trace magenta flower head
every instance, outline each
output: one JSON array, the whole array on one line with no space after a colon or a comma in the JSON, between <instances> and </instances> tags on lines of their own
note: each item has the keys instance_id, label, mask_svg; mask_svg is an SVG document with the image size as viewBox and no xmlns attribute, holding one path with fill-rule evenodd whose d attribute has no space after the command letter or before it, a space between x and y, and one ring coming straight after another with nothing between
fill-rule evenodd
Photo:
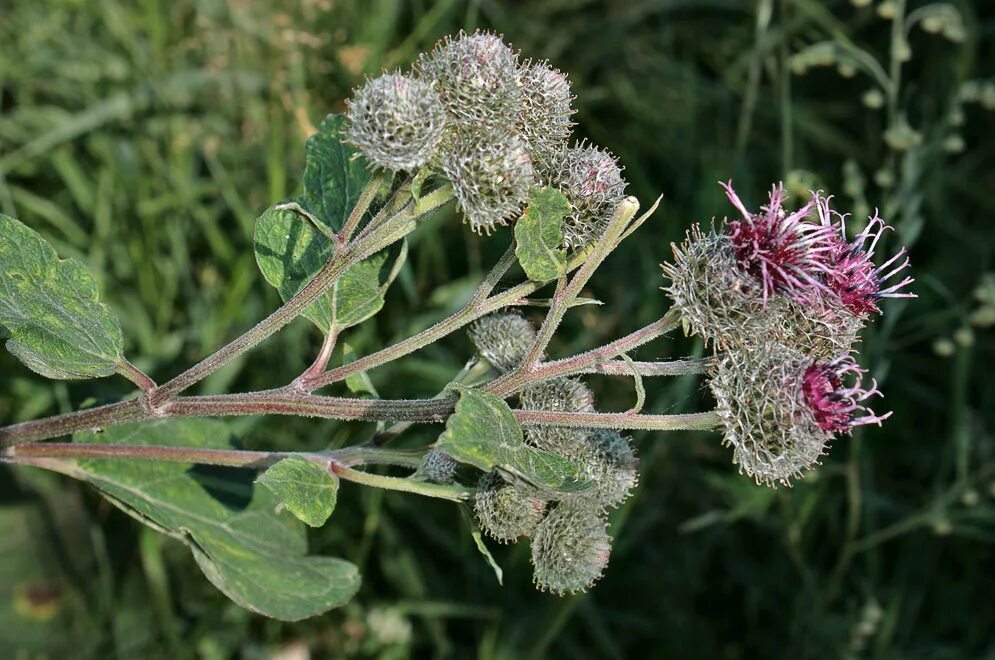
<instances>
[{"instance_id":1,"label":"magenta flower head","mask_svg":"<svg viewBox=\"0 0 995 660\"><path fill-rule=\"evenodd\" d=\"M741 212L742 219L728 221L728 233L734 248L738 266L761 283L764 306L773 294L782 293L792 298L802 300L809 298L824 286L820 278L827 269L827 261L833 249L832 228L811 221L810 216L815 204L814 199L790 214L783 207L784 193L781 183L772 188L768 204L755 214L748 210L733 189L730 181L722 185L730 202Z\"/></svg>"},{"instance_id":2,"label":"magenta flower head","mask_svg":"<svg viewBox=\"0 0 995 660\"><path fill-rule=\"evenodd\" d=\"M891 228L876 214L870 218L866 227L852 242L847 242L846 231L846 216L835 211L830 206L831 197L823 197L817 192L814 197L822 227L829 227L834 233L833 248L830 253L829 266L824 275L826 286L853 315L862 318L882 312L877 303L884 297L917 297L912 293L902 290L914 281L912 277L906 276L896 283L887 283L909 266L909 260L904 247L879 266L874 263L875 251L884 232Z\"/></svg>"},{"instance_id":3,"label":"magenta flower head","mask_svg":"<svg viewBox=\"0 0 995 660\"><path fill-rule=\"evenodd\" d=\"M815 360L797 349L775 343L758 342L754 347L743 347L725 354L717 361L710 378L710 385L724 429L724 443L733 448L733 459L743 471L760 483L790 485L791 481L816 466L835 436L850 433L855 426L872 423L879 424L891 414L877 415L866 405L869 398L880 395L875 382L867 389L859 383L864 371L856 366L849 354L834 360Z\"/></svg>"},{"instance_id":4,"label":"magenta flower head","mask_svg":"<svg viewBox=\"0 0 995 660\"><path fill-rule=\"evenodd\" d=\"M683 244L673 246L674 260L662 266L665 277L672 282L666 289L681 316L686 332L697 334L720 349L727 350L755 343L760 337L793 347L815 357L830 357L846 352L854 344L863 323L838 304L829 305L824 291L803 300L777 293L765 299L762 283L758 279L741 269L732 240L727 233L705 232L694 226Z\"/></svg>"},{"instance_id":5,"label":"magenta flower head","mask_svg":"<svg viewBox=\"0 0 995 660\"><path fill-rule=\"evenodd\" d=\"M853 427L872 423L880 425L882 421L891 416L891 412L877 416L864 402L876 395L882 396L873 378L869 390L861 386L861 378L867 372L856 364L851 355L847 354L829 362L816 361L805 370L802 376L802 394L809 411L821 429L829 434L850 433ZM846 380L853 381L847 385Z\"/></svg>"}]
</instances>

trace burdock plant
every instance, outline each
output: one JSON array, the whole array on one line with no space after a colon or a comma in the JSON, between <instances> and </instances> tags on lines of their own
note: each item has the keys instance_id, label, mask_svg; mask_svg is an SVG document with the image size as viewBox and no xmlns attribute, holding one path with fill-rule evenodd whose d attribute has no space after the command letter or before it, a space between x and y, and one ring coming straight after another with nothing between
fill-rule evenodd
<instances>
[{"instance_id":1,"label":"burdock plant","mask_svg":"<svg viewBox=\"0 0 995 660\"><path fill-rule=\"evenodd\" d=\"M778 185L764 207L753 213L727 183L724 188L738 215L705 231L695 226L664 269L673 306L664 317L613 341L568 357L546 357L561 322L605 258L648 219L656 205L640 216L615 157L597 146L571 142L573 99L566 76L545 62L524 62L498 35L480 33L445 39L406 72L387 72L357 88L344 116L330 115L307 142L301 193L262 212L255 224L255 257L263 277L285 300L271 315L201 361L160 383L125 358L123 334L115 312L99 299L96 281L77 260L62 260L38 233L12 218L0 215L0 324L9 351L36 373L54 380L124 376L137 386L136 397L0 428L2 461L52 470L89 483L136 519L187 544L208 579L238 604L271 617L298 620L347 603L361 585L357 567L345 560L307 554L301 524L323 526L333 511L341 481L452 501L479 524L473 535L486 555L482 533L504 544L528 539L537 586L559 594L586 590L606 571L612 547L609 513L629 499L639 480L637 452L627 431L721 430L741 470L765 485L787 484L818 463L835 437L886 418L869 410L877 385L863 386L854 351L859 330L881 312L883 298L909 295L904 252L880 258L886 224L875 215L855 237L820 192L793 209ZM378 314L407 254L407 239L413 232L458 231L421 222L451 201L479 240L506 240L511 244L462 309L414 335L361 356L335 350L341 336ZM189 390L300 317L307 319L324 339L310 366L291 381L262 391L204 395ZM222 419L234 415L292 415L377 423L372 439L342 448L312 452L245 451ZM379 398L366 374L465 329L477 352L444 390L407 400ZM717 404L714 410L681 415L644 413L644 378L706 373ZM680 327L705 339L715 355L671 362L635 362L628 354ZM586 374L632 378L637 403L626 412L599 412ZM224 507L199 483L194 463L238 468L211 477L250 495L242 509ZM446 424L431 444L395 444L414 425ZM332 396L318 391L344 381L355 396ZM546 305L542 323L534 325L523 308ZM544 301L530 297L548 285L554 292Z\"/></svg>"}]
</instances>

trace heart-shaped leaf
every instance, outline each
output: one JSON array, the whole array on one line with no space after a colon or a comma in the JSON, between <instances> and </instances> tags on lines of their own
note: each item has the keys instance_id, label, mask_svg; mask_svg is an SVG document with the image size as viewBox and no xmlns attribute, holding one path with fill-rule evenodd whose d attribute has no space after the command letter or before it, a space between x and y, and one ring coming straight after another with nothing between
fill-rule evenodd
<instances>
[{"instance_id":1,"label":"heart-shaped leaf","mask_svg":"<svg viewBox=\"0 0 995 660\"><path fill-rule=\"evenodd\" d=\"M283 300L289 299L307 284L325 264L333 250L334 241L324 234L314 217L294 203L278 205L267 210L256 221L254 243L257 263L265 279L278 290ZM331 288L303 311L305 316L326 333L337 333L346 328L359 324L377 313L384 305L384 294L397 275L407 255L406 243L402 241L388 249L354 265L345 272Z\"/></svg>"}]
</instances>

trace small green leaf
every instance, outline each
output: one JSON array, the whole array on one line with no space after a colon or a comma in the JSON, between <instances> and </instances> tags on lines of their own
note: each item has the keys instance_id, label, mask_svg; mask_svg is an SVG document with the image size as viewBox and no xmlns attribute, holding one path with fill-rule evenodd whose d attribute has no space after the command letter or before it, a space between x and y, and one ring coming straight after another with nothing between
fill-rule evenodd
<instances>
[{"instance_id":1,"label":"small green leaf","mask_svg":"<svg viewBox=\"0 0 995 660\"><path fill-rule=\"evenodd\" d=\"M523 269L530 279L541 281L553 280L565 274L567 265L566 251L562 246L563 241L562 224L564 218L570 211L569 203L563 194L557 190L547 187L542 188L534 187L531 192L529 203L523 216L515 223L516 254Z\"/></svg>"},{"instance_id":2,"label":"small green leaf","mask_svg":"<svg viewBox=\"0 0 995 660\"><path fill-rule=\"evenodd\" d=\"M291 514L276 512L280 502L267 488L253 486L254 471L246 469L223 468L159 462L101 460L67 461L46 465L94 485L111 501L138 520L187 544L207 578L237 604L255 612L283 620L300 620L346 604L359 589L360 577L356 566L339 558L308 555L305 529ZM197 448L232 448L228 426L215 419L173 419L113 427L99 433L80 433L74 438L77 442L140 445L178 445Z\"/></svg>"},{"instance_id":3,"label":"small green leaf","mask_svg":"<svg viewBox=\"0 0 995 660\"><path fill-rule=\"evenodd\" d=\"M327 261L333 250L333 240L324 235L314 217L292 202L271 207L256 220L254 237L256 261L266 281L277 289L284 301L293 296L315 276ZM406 242L402 242L349 268L327 292L305 309L304 316L326 333L337 333L346 328L356 325L376 314L384 305L384 294L396 276L407 255Z\"/></svg>"},{"instance_id":4,"label":"small green leaf","mask_svg":"<svg viewBox=\"0 0 995 660\"><path fill-rule=\"evenodd\" d=\"M289 457L278 462L266 470L256 481L273 492L287 510L303 522L312 527L320 527L328 520L335 508L338 488L338 478L319 465L302 457Z\"/></svg>"},{"instance_id":5,"label":"small green leaf","mask_svg":"<svg viewBox=\"0 0 995 660\"><path fill-rule=\"evenodd\" d=\"M526 446L515 452L511 463L501 467L535 486L565 493L583 492L594 486L591 482L580 478L581 468L569 460L556 454L529 446Z\"/></svg>"},{"instance_id":6,"label":"small green leaf","mask_svg":"<svg viewBox=\"0 0 995 660\"><path fill-rule=\"evenodd\" d=\"M459 503L459 508L463 519L470 529L471 535L477 549L485 559L494 572L499 585L503 585L503 571L484 542L483 536L480 528L470 511L469 507L464 503Z\"/></svg>"},{"instance_id":7,"label":"small green leaf","mask_svg":"<svg viewBox=\"0 0 995 660\"><path fill-rule=\"evenodd\" d=\"M303 204L322 223L333 232L339 231L358 200L363 189L372 177L370 169L351 146L343 142L343 131L346 120L343 115L330 114L320 125L316 134L309 138L305 147L306 158L304 176Z\"/></svg>"},{"instance_id":8,"label":"small green leaf","mask_svg":"<svg viewBox=\"0 0 995 660\"><path fill-rule=\"evenodd\" d=\"M379 394L368 374L366 371L361 371L350 374L345 380L346 386L352 393L359 394L367 394L374 398L380 398ZM348 364L355 361L358 356L354 350L348 342L343 342L343 365Z\"/></svg>"},{"instance_id":9,"label":"small green leaf","mask_svg":"<svg viewBox=\"0 0 995 660\"><path fill-rule=\"evenodd\" d=\"M580 468L570 461L557 455L524 444L524 434L511 409L503 399L490 394L459 386L450 386L461 394L454 413L447 421L446 429L436 442L436 447L459 462L471 465L485 471L498 468L537 487L563 492L575 492L587 489L592 484L579 478Z\"/></svg>"},{"instance_id":10,"label":"small green leaf","mask_svg":"<svg viewBox=\"0 0 995 660\"><path fill-rule=\"evenodd\" d=\"M447 421L446 429L439 438L436 446L459 462L472 465L486 472L498 465L507 464L514 460L515 451L523 447L523 432L508 404L502 399L491 394L463 387L455 387L460 394L454 413Z\"/></svg>"},{"instance_id":11,"label":"small green leaf","mask_svg":"<svg viewBox=\"0 0 995 660\"><path fill-rule=\"evenodd\" d=\"M55 251L39 234L13 218L0 214L0 336L8 335L7 349L33 370L48 378L71 379L113 375L122 359L123 339L119 320L106 304L99 302L97 283L83 265L74 259L60 260Z\"/></svg>"}]
</instances>

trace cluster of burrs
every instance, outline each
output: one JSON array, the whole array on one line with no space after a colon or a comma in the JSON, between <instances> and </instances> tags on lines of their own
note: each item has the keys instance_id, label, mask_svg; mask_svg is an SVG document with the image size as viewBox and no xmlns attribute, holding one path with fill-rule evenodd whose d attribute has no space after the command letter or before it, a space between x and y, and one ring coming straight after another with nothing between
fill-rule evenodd
<instances>
[{"instance_id":1,"label":"cluster of burrs","mask_svg":"<svg viewBox=\"0 0 995 660\"><path fill-rule=\"evenodd\" d=\"M477 486L474 507L481 529L498 542L512 543L523 537L530 538L535 582L542 589L561 594L586 590L601 576L608 562L612 539L607 533L607 511L619 506L628 498L638 479L638 460L629 439L614 430L524 425L525 442L535 448L557 455L578 468L578 481L586 484L584 489L568 493L544 489L497 469L482 475ZM496 313L483 318L471 327L470 335L481 357L499 373L506 373L521 363L535 339L536 330L529 321L514 313ZM556 378L528 386L519 393L520 408L527 411L594 412L594 397L590 389L578 378ZM441 451L433 450L426 457L421 470L430 479L443 482L451 481L458 464Z\"/></svg>"},{"instance_id":2,"label":"cluster of burrs","mask_svg":"<svg viewBox=\"0 0 995 660\"><path fill-rule=\"evenodd\" d=\"M347 138L373 166L392 171L439 173L451 182L460 211L475 232L490 233L494 227L518 219L533 186L549 186L562 191L572 208L563 225L563 247L579 249L600 236L624 194L625 182L614 156L582 142L569 147L573 96L566 76L545 62L524 61L497 35L480 32L441 40L430 53L422 55L409 74L389 73L368 81L355 92L348 109Z\"/></svg>"},{"instance_id":3,"label":"cluster of burrs","mask_svg":"<svg viewBox=\"0 0 995 660\"><path fill-rule=\"evenodd\" d=\"M904 248L876 266L875 256L887 225L875 214L852 240L847 238L847 217L831 209L830 198L816 192L799 210L788 211L782 186L773 187L768 204L755 213L749 211L729 184L724 184L727 197L742 216L706 231L694 226L681 246L674 246L674 261L662 266L671 283L666 289L681 314L686 331L699 335L717 351L709 381L735 462L760 484L787 484L817 464L835 435L850 433L855 426L880 422L891 414L876 415L868 406L869 398L880 395L876 382L861 386L863 371L854 360L860 330L881 311L880 300L890 297L914 297L903 289L913 281L909 276L892 282L909 264Z\"/></svg>"}]
</instances>

